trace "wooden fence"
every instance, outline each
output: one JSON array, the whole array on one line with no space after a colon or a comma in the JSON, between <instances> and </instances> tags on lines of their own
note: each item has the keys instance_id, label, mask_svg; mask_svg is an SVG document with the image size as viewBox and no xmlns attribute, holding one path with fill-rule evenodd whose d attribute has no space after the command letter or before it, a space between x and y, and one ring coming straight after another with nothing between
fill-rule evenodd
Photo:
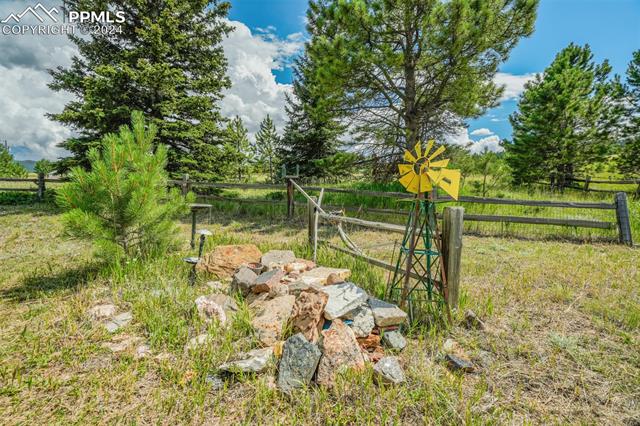
<instances>
[{"instance_id":1,"label":"wooden fence","mask_svg":"<svg viewBox=\"0 0 640 426\"><path fill-rule=\"evenodd\" d=\"M0 192L33 192L37 193L37 198L40 202L44 199L46 188L46 183L62 183L68 181L68 179L60 178L47 178L43 173L39 173L36 178L20 178L0 177L0 182L21 183L33 183L36 187L0 187Z\"/></svg>"},{"instance_id":2,"label":"wooden fence","mask_svg":"<svg viewBox=\"0 0 640 426\"><path fill-rule=\"evenodd\" d=\"M618 239L621 244L633 245L629 212L626 192L617 192L614 196L613 202L583 202L540 200L526 200L461 196L457 202L471 203L558 208L610 210L615 212L616 222L610 221L537 217L527 216L465 214L463 220L473 222L516 223L520 224L543 225L612 230L618 229ZM260 204L287 204L287 215L290 219L294 213L296 205L307 205L295 202L295 190L293 180L287 179L287 184L225 183L199 182L190 180L186 174L182 180L171 180L170 184L180 186L184 194L196 188L286 190L286 201L258 199L254 198L237 198L214 195L207 195L208 198L219 201ZM411 198L413 195L403 192L387 192L324 187L303 185L299 188L305 191L322 191L329 193L351 194L355 196L362 196L396 198ZM393 209L365 208L354 206L340 206L322 205L326 209L341 209L347 211L356 211L365 213L406 215L406 211ZM388 223L381 225L381 230L398 233L404 233L404 226ZM355 225L360 225L365 222L361 219L345 217L343 222ZM441 202L455 201L450 197L443 195L436 195L436 201Z\"/></svg>"},{"instance_id":3,"label":"wooden fence","mask_svg":"<svg viewBox=\"0 0 640 426\"><path fill-rule=\"evenodd\" d=\"M615 210L616 222L611 221L523 216L497 215L465 214L464 221L473 222L515 223L521 224L543 225L612 230L617 228L620 244L633 245L629 212L626 192L616 192L612 202L582 202L539 200L523 200L461 196L458 201L462 203L471 203L558 208ZM186 175L180 180L170 180L168 184L179 186L185 194L195 188L286 190L287 217L292 218L296 205L307 205L295 202L295 190L293 181L289 178L285 184L228 183L196 182ZM396 198L411 198L411 194L403 192L386 192L312 186L300 186L305 191L322 191L329 193L351 194L355 196L362 196ZM36 178L0 178L0 182L30 182L36 185L31 188L0 188L0 192L5 191L21 191L36 192L38 199L43 200L46 189L46 183L59 183L67 180L56 178L46 178L42 173ZM324 208L377 214L406 215L405 211L393 209L371 208L364 208L356 206L338 206L324 205ZM259 199L243 199L213 195L208 195L209 198L220 201L261 204L282 204L284 201ZM391 232L402 233L404 229L403 225L385 224L384 230ZM362 219L344 217L346 222L356 225L362 224ZM448 196L435 195L438 202L454 201Z\"/></svg>"},{"instance_id":4,"label":"wooden fence","mask_svg":"<svg viewBox=\"0 0 640 426\"><path fill-rule=\"evenodd\" d=\"M634 194L636 197L640 197L640 179L612 180L593 179L589 176L584 178L567 178L568 181L576 183L575 184L567 186L569 188L586 192L612 193L623 192ZM620 185L637 185L636 190L616 190L595 188L591 187L591 184ZM536 182L541 185L550 186L550 182Z\"/></svg>"}]
</instances>

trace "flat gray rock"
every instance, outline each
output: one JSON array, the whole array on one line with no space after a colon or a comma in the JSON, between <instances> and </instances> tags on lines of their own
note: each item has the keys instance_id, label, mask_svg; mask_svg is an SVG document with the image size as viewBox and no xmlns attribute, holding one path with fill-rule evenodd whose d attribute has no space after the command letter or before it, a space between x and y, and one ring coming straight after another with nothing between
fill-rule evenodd
<instances>
[{"instance_id":1,"label":"flat gray rock","mask_svg":"<svg viewBox=\"0 0 640 426\"><path fill-rule=\"evenodd\" d=\"M353 282L346 282L344 283L322 287L321 291L327 294L329 298L325 307L324 315L327 319L331 320L339 318L361 306L367 301L368 295L364 290L358 287Z\"/></svg>"},{"instance_id":2,"label":"flat gray rock","mask_svg":"<svg viewBox=\"0 0 640 426\"><path fill-rule=\"evenodd\" d=\"M287 250L270 250L261 257L261 263L269 268L276 266L283 266L286 264L292 263L297 259L293 251Z\"/></svg>"},{"instance_id":3,"label":"flat gray rock","mask_svg":"<svg viewBox=\"0 0 640 426\"><path fill-rule=\"evenodd\" d=\"M93 307L87 312L90 317L95 320L100 320L108 318L112 316L116 313L117 309L116 305L110 304L102 304Z\"/></svg>"},{"instance_id":4,"label":"flat gray rock","mask_svg":"<svg viewBox=\"0 0 640 426\"><path fill-rule=\"evenodd\" d=\"M133 318L131 312L126 312L118 315L114 317L110 320L104 323L105 328L111 333L113 333L117 331L128 324Z\"/></svg>"},{"instance_id":5,"label":"flat gray rock","mask_svg":"<svg viewBox=\"0 0 640 426\"><path fill-rule=\"evenodd\" d=\"M255 283L257 276L252 270L247 267L242 266L234 275L231 286L231 291L235 292L239 291L245 296L251 292L251 289Z\"/></svg>"},{"instance_id":6,"label":"flat gray rock","mask_svg":"<svg viewBox=\"0 0 640 426\"><path fill-rule=\"evenodd\" d=\"M382 340L385 346L393 350L399 351L403 350L406 346L407 342L403 335L397 330L389 331L383 333Z\"/></svg>"},{"instance_id":7,"label":"flat gray rock","mask_svg":"<svg viewBox=\"0 0 640 426\"><path fill-rule=\"evenodd\" d=\"M302 280L297 280L287 285L288 287L289 294L297 295L304 291L318 291L322 289L322 285L313 283L309 283Z\"/></svg>"},{"instance_id":8,"label":"flat gray rock","mask_svg":"<svg viewBox=\"0 0 640 426\"><path fill-rule=\"evenodd\" d=\"M256 349L240 354L236 360L230 361L219 366L220 371L226 371L232 373L260 373L266 368L273 355L273 348L271 347L260 349Z\"/></svg>"},{"instance_id":9,"label":"flat gray rock","mask_svg":"<svg viewBox=\"0 0 640 426\"><path fill-rule=\"evenodd\" d=\"M308 342L302 333L297 333L285 341L282 357L280 362L277 383L277 387L284 392L289 392L295 389L307 386L310 382L316 370L319 361L322 354L319 349L315 344Z\"/></svg>"},{"instance_id":10,"label":"flat gray rock","mask_svg":"<svg viewBox=\"0 0 640 426\"><path fill-rule=\"evenodd\" d=\"M404 382L405 378L403 370L398 361L397 357L389 357L382 357L375 365L373 369L376 380L383 383L399 384Z\"/></svg>"},{"instance_id":11,"label":"flat gray rock","mask_svg":"<svg viewBox=\"0 0 640 426\"><path fill-rule=\"evenodd\" d=\"M365 304L352 311L345 315L345 318L349 319L353 321L350 325L353 330L356 337L367 337L372 331L375 326L375 324L372 312L368 305Z\"/></svg>"},{"instance_id":12,"label":"flat gray rock","mask_svg":"<svg viewBox=\"0 0 640 426\"><path fill-rule=\"evenodd\" d=\"M369 305L373 313L375 324L379 327L384 327L398 325L404 323L407 317L407 314L395 305L372 297L369 297Z\"/></svg>"}]
</instances>

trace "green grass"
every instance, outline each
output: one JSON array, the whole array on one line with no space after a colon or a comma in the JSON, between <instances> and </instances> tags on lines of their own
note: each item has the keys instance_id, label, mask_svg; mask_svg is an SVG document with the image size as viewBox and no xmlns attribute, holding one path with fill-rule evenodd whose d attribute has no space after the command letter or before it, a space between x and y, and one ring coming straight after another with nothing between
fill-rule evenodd
<instances>
[{"instance_id":1,"label":"green grass","mask_svg":"<svg viewBox=\"0 0 640 426\"><path fill-rule=\"evenodd\" d=\"M89 244L64 239L57 210L46 205L1 208L0 215L0 417L4 424L111 423L343 424L578 423L620 424L639 420L640 380L640 251L615 245L579 245L556 241L546 242L492 238L464 237L461 309L454 316L460 322L463 309L472 308L490 328L485 332L467 330L461 327L425 331L413 337L401 357L408 379L406 386L375 386L370 370L362 374L347 373L333 390L311 387L289 397L280 394L269 385L275 366L266 375L242 377L227 383L222 391L213 391L205 379L227 358L256 344L250 328L251 313L244 304L227 329L203 323L195 312L194 299L209 292L204 283L211 277L199 276L196 286L187 285L188 268L180 259L188 254L188 223L182 225L185 248L155 261L133 262L117 267L98 264L93 259ZM219 244L253 242L264 251L273 248L291 248L300 256L310 256L302 214L292 222L282 221L283 209L239 204L214 214L207 250ZM376 295L383 295L387 273L359 261L323 248L319 254L319 264L352 268L354 281ZM121 311L132 310L135 321L113 337L85 315L88 308L103 302L114 302ZM476 374L451 374L440 359L440 347L447 336L457 340L477 364L483 363ZM116 355L102 345L126 337L137 337L151 346L153 356L136 360L131 349ZM358 230L352 234L357 241L372 244L389 240L389 235ZM191 353L182 349L189 339L206 331L211 341ZM390 245L370 249L372 254L385 260L391 257Z\"/></svg>"}]
</instances>

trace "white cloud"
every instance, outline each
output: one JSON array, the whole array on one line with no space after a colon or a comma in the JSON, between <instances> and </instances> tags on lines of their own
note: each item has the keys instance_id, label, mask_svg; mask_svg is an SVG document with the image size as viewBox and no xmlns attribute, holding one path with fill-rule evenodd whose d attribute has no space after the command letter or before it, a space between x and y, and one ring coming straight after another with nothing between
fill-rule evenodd
<instances>
[{"instance_id":1,"label":"white cloud","mask_svg":"<svg viewBox=\"0 0 640 426\"><path fill-rule=\"evenodd\" d=\"M277 82L271 70L281 70L290 65L293 58L303 49L304 39L302 33L289 34L284 41L273 34L274 28L260 29L260 34L252 34L250 29L241 22L234 21L230 23L236 28L223 43L225 54L228 60L228 73L233 86L225 92L225 97L221 103L221 113L229 118L239 114L252 137L258 131L260 123L266 115L270 115L278 129L282 130L286 121L286 114L284 108L286 94L291 92L292 88L291 84L282 84Z\"/></svg>"},{"instance_id":2,"label":"white cloud","mask_svg":"<svg viewBox=\"0 0 640 426\"><path fill-rule=\"evenodd\" d=\"M501 103L503 101L517 99L520 94L524 91L524 85L529 81L535 78L535 73L520 75L516 75L498 72L493 80L497 84L505 87L504 93L500 99Z\"/></svg>"},{"instance_id":3,"label":"white cloud","mask_svg":"<svg viewBox=\"0 0 640 426\"><path fill-rule=\"evenodd\" d=\"M458 130L451 134L445 135L444 139L446 144L454 145L467 146L473 142L469 137L469 133L467 127L459 127Z\"/></svg>"},{"instance_id":4,"label":"white cloud","mask_svg":"<svg viewBox=\"0 0 640 426\"><path fill-rule=\"evenodd\" d=\"M486 136L493 135L493 132L490 130L486 128L480 128L471 132L470 135L475 136Z\"/></svg>"},{"instance_id":5,"label":"white cloud","mask_svg":"<svg viewBox=\"0 0 640 426\"><path fill-rule=\"evenodd\" d=\"M500 139L497 135L494 135L481 139L478 141L473 143L469 149L471 153L475 154L484 152L486 150L493 152L501 152L505 150L500 144Z\"/></svg>"},{"instance_id":6,"label":"white cloud","mask_svg":"<svg viewBox=\"0 0 640 426\"><path fill-rule=\"evenodd\" d=\"M0 123L0 141L6 140L10 146L17 148L17 159L38 159L43 158L54 159L65 154L65 150L59 149L56 145L71 136L72 132L67 128L46 118L46 112L59 112L72 97L66 93L55 93L46 86L52 80L46 69L58 66L69 66L76 50L74 45L63 35L36 36L25 34L23 35L0 35ZM2 1L0 5L0 20L10 14L22 11L25 7L25 1ZM26 15L20 23L38 23L34 17ZM52 0L40 2L47 7L59 6L59 2Z\"/></svg>"}]
</instances>

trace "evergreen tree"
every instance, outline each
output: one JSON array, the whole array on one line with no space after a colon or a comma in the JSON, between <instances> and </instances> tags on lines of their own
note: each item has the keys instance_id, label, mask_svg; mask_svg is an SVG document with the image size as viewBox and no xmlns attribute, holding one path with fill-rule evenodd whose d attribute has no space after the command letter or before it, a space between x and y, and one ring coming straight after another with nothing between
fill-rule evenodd
<instances>
[{"instance_id":1,"label":"evergreen tree","mask_svg":"<svg viewBox=\"0 0 640 426\"><path fill-rule=\"evenodd\" d=\"M280 139L276 131L275 125L269 115L267 115L260 125L260 129L256 136L256 141L255 146L256 152L265 169L268 171L271 183L275 182L275 172L278 166L278 153L280 150Z\"/></svg>"},{"instance_id":2,"label":"evergreen tree","mask_svg":"<svg viewBox=\"0 0 640 426\"><path fill-rule=\"evenodd\" d=\"M462 126L465 118L480 116L488 107L495 106L503 90L492 82L499 64L506 59L520 38L533 32L538 0L315 0L310 3L308 32L313 36L308 46L309 57L315 64L315 80L313 96L320 100L326 110L339 112L352 129L362 137L357 140L360 151L366 150L393 163L404 149L413 147L418 140L441 136Z\"/></svg>"},{"instance_id":3,"label":"evergreen tree","mask_svg":"<svg viewBox=\"0 0 640 426\"><path fill-rule=\"evenodd\" d=\"M282 140L280 157L289 171L299 166L301 176L311 176L322 177L332 172L325 168L326 163L317 161L335 155L338 144L338 135L343 129L336 118L327 111L320 107L318 98L313 95L313 75L315 71L307 55L306 54L296 60L296 65L293 70L294 76L292 95L287 94L287 103L285 107L288 117Z\"/></svg>"},{"instance_id":4,"label":"evergreen tree","mask_svg":"<svg viewBox=\"0 0 640 426\"><path fill-rule=\"evenodd\" d=\"M7 145L3 144L0 144L0 177L26 177L28 174L27 170L23 167L20 163L16 162Z\"/></svg>"},{"instance_id":5,"label":"evergreen tree","mask_svg":"<svg viewBox=\"0 0 640 426\"><path fill-rule=\"evenodd\" d=\"M52 162L46 159L41 159L36 162L34 167L34 171L37 173L42 173L46 176L50 174L54 169L56 165Z\"/></svg>"},{"instance_id":6,"label":"evergreen tree","mask_svg":"<svg viewBox=\"0 0 640 426\"><path fill-rule=\"evenodd\" d=\"M249 173L251 162L251 146L248 137L248 132L239 116L237 116L228 123L226 133L227 131L227 142L234 151L235 156L234 167L236 170L236 175L238 180L242 180L243 177L247 177Z\"/></svg>"},{"instance_id":7,"label":"evergreen tree","mask_svg":"<svg viewBox=\"0 0 640 426\"><path fill-rule=\"evenodd\" d=\"M165 170L167 159L167 147L159 144L153 152L154 139L158 129L152 124L145 128L143 113L133 112L131 129L127 126L122 126L117 134L108 134L103 138L101 149L93 148L88 152L91 170L87 171L80 167L73 167L71 175L73 180L58 191L57 200L62 207L68 209L63 218L67 231L73 236L93 240L105 258L117 259L123 256L144 256L163 253L175 243L178 230L174 219L188 212L186 201L175 187L167 192L168 177Z\"/></svg>"},{"instance_id":8,"label":"evergreen tree","mask_svg":"<svg viewBox=\"0 0 640 426\"><path fill-rule=\"evenodd\" d=\"M113 27L119 31L87 36L69 36L80 52L69 68L58 68L50 71L54 79L50 86L54 91L66 91L75 95L77 99L69 102L61 113L49 115L54 120L75 129L79 135L60 144L73 155L58 162L62 172L77 165L87 168L89 164L88 152L93 147L97 147L103 136L119 126L128 123L132 110L141 110L158 129L156 143L168 146L168 170L174 175L189 173L193 176L217 178L224 174L227 151L223 148L224 130L220 127L221 118L216 103L222 98L222 90L230 86L226 73L226 62L220 42L231 29L225 20L230 4L216 0L175 0L167 1L127 0L67 0L66 5L70 10L95 11L113 10L125 12L125 21Z\"/></svg>"},{"instance_id":9,"label":"evergreen tree","mask_svg":"<svg viewBox=\"0 0 640 426\"><path fill-rule=\"evenodd\" d=\"M636 177L640 177L640 50L633 52L633 57L627 69L627 76L626 99L627 111L626 116L628 121L624 125L624 144L619 157L619 167L621 172L627 176Z\"/></svg>"},{"instance_id":10,"label":"evergreen tree","mask_svg":"<svg viewBox=\"0 0 640 426\"><path fill-rule=\"evenodd\" d=\"M618 119L620 87L619 80L607 81L611 68L606 60L601 64L594 63L590 47L571 44L558 53L551 65L540 75L525 85L525 90L519 100L519 110L511 115L510 119L513 129L513 142L505 144L507 162L512 170L512 178L516 184L534 182L541 179L549 179L552 185L561 189L568 185L572 177L584 167L595 161L602 161L609 151L614 126Z\"/></svg>"}]
</instances>

